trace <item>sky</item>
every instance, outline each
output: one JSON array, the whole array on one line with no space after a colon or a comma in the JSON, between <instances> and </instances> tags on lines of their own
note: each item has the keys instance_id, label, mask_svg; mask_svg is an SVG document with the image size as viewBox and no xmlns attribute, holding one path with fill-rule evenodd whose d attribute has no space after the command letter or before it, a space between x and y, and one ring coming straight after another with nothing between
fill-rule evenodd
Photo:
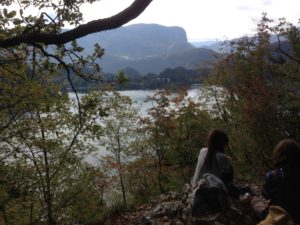
<instances>
[{"instance_id":1,"label":"sky","mask_svg":"<svg viewBox=\"0 0 300 225\"><path fill-rule=\"evenodd\" d=\"M146 23L154 23L169 26L179 26L185 29L189 41L193 41L222 40L235 38L255 33L256 25L261 17L262 13L266 12L269 18L276 19L284 17L290 22L296 25L300 18L300 0L154 0L141 15L127 24ZM85 22L96 19L108 17L113 15L129 6L134 0L102 0L92 5L84 5L81 9L84 16Z\"/></svg>"}]
</instances>

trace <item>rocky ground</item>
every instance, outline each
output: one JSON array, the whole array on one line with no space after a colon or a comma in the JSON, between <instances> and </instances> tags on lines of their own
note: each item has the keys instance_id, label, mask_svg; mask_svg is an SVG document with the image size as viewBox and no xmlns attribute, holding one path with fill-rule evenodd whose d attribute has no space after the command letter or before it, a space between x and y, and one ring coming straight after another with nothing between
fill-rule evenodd
<instances>
[{"instance_id":1,"label":"rocky ground","mask_svg":"<svg viewBox=\"0 0 300 225\"><path fill-rule=\"evenodd\" d=\"M176 215L178 211L181 198L181 195L175 192L169 192L168 194L164 194L160 195L157 199L153 200L149 203L136 206L135 208L127 212L123 213L112 220L112 225L122 225L129 224L127 225L155 224L154 221L155 220L162 222L167 225L170 219ZM150 221L150 224L148 220L152 220L152 224Z\"/></svg>"},{"instance_id":2,"label":"rocky ground","mask_svg":"<svg viewBox=\"0 0 300 225\"><path fill-rule=\"evenodd\" d=\"M181 194L174 192L170 192L167 194L160 195L157 199L152 201L149 203L140 205L129 211L123 213L112 220L112 225L184 225L189 223L188 212L187 192L189 187L186 186ZM260 195L261 190L260 186L255 185L251 185L252 192L254 192L258 199L262 199ZM251 220L244 223L252 224ZM251 213L246 212L246 214L251 216ZM245 212L241 212L242 217Z\"/></svg>"},{"instance_id":3,"label":"rocky ground","mask_svg":"<svg viewBox=\"0 0 300 225\"><path fill-rule=\"evenodd\" d=\"M112 219L111 225L139 225L142 217L143 217L144 213L145 213L150 210L151 210L151 205L145 204L137 206L135 208L127 212L125 212L118 216Z\"/></svg>"}]
</instances>

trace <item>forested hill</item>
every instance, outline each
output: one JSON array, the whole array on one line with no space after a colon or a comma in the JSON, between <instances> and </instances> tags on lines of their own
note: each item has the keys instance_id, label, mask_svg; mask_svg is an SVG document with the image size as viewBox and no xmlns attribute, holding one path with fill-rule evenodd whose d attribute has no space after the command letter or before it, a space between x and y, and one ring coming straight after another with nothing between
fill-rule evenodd
<instances>
[{"instance_id":1,"label":"forested hill","mask_svg":"<svg viewBox=\"0 0 300 225\"><path fill-rule=\"evenodd\" d=\"M202 48L196 48L188 42L185 30L180 27L168 27L156 24L135 24L126 26L113 30L87 36L78 40L78 44L85 48L85 54L91 52L95 43L99 43L105 50L105 54L102 60L101 65L104 72L110 72L114 73L126 67L132 67L138 70L142 74L151 73L158 73L167 68L172 68L180 66L192 69L196 68L204 64L214 61L217 54L214 51Z\"/></svg>"}]
</instances>

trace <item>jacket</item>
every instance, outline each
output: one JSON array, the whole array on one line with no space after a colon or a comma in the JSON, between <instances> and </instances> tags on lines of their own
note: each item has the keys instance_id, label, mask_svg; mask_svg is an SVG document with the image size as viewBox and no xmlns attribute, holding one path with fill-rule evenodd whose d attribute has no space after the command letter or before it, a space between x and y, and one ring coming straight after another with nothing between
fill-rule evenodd
<instances>
[{"instance_id":1,"label":"jacket","mask_svg":"<svg viewBox=\"0 0 300 225\"><path fill-rule=\"evenodd\" d=\"M264 220L259 223L258 225L297 225L293 220L291 217L282 207L274 205L271 205L267 216Z\"/></svg>"},{"instance_id":2,"label":"jacket","mask_svg":"<svg viewBox=\"0 0 300 225\"><path fill-rule=\"evenodd\" d=\"M206 157L207 152L207 148L202 148L199 153L198 160L193 179L192 180L192 186L195 186L203 174L208 173L215 175L217 177L223 181L229 192L230 196L234 198L238 198L239 196L239 192L237 188L233 183L233 177L234 177L232 164L230 162L228 158L224 153L220 152L216 152L215 156L213 158L212 162L210 166L204 166L204 162Z\"/></svg>"},{"instance_id":3,"label":"jacket","mask_svg":"<svg viewBox=\"0 0 300 225\"><path fill-rule=\"evenodd\" d=\"M265 184L263 186L262 194L265 198L270 200L270 206L274 205L279 206L286 210L296 223L300 224L300 175L299 171L290 171L280 168L275 170L269 171L266 176Z\"/></svg>"},{"instance_id":4,"label":"jacket","mask_svg":"<svg viewBox=\"0 0 300 225\"><path fill-rule=\"evenodd\" d=\"M233 182L233 176L234 176L233 172L233 168L228 158L224 153L220 152L216 152L216 153L212 161L212 162L211 166L207 167L203 166L201 169L200 174L200 176L206 173L211 173L220 178L225 184Z\"/></svg>"}]
</instances>

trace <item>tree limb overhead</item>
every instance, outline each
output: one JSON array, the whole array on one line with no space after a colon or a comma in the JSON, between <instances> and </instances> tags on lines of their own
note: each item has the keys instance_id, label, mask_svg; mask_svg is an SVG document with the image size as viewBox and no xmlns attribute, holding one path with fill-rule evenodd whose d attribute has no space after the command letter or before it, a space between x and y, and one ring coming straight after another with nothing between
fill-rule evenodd
<instances>
[{"instance_id":1,"label":"tree limb overhead","mask_svg":"<svg viewBox=\"0 0 300 225\"><path fill-rule=\"evenodd\" d=\"M89 34L117 28L123 25L132 20L141 14L153 0L135 0L130 6L117 14L113 16L107 18L95 20L89 22L85 24L80 25L77 27L68 31L59 34L43 33L34 32L21 34L17 36L11 38L0 40L0 47L5 48L14 46L18 45L22 43L29 44L41 43L49 45L58 45L67 43L74 40L85 36Z\"/></svg>"}]
</instances>

